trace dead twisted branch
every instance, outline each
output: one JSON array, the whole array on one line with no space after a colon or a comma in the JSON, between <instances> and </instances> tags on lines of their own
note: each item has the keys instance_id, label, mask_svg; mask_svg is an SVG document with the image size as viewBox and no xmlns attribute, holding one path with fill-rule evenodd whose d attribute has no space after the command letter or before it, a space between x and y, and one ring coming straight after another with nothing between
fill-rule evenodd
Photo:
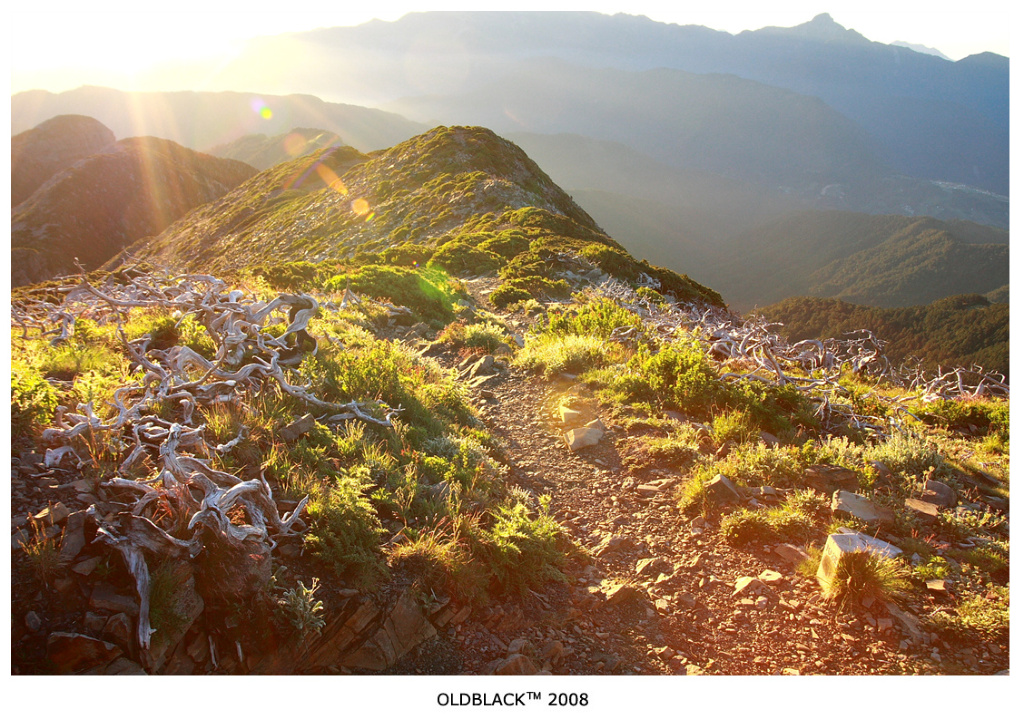
<instances>
[{"instance_id":1,"label":"dead twisted branch","mask_svg":"<svg viewBox=\"0 0 1024 719\"><path fill-rule=\"evenodd\" d=\"M54 335L53 345L71 339L78 316L116 325L116 332L142 379L115 390L110 405L116 412L106 421L96 414L92 401L78 406L75 412L59 406L53 426L43 432L48 462L58 463L66 454L75 454L75 438L87 438L123 458L115 475L101 485L137 497L112 519L93 513L99 527L98 538L119 551L136 582L141 602L138 629L139 646L149 648L152 631L149 616L150 573L147 559L194 558L212 542L265 555L276 546L278 538L300 534L306 528L300 517L309 497L303 498L292 512L281 515L263 475L245 481L239 476L214 469L207 458L228 451L249 432L244 425L235 439L211 448L198 408L241 402L243 392L273 385L323 414L322 420L335 423L355 419L389 428L399 411L377 403L385 417L377 417L366 402L332 403L312 395L310 387L294 383L285 369L316 353L316 343L306 331L320 305L307 294L283 294L267 302L228 288L222 280L206 275L133 274L127 282L107 281L101 288L85 281L56 290L65 297L61 303L29 298L12 303L12 325L22 328L22 337ZM212 360L183 345L154 350L151 336L129 341L124 331L128 311L135 308L160 308L178 319L178 327L190 315L205 329L217 350ZM180 406L178 422L159 417L158 407ZM267 329L278 321L287 324L283 333L276 337ZM349 291L342 302L361 301Z\"/></svg>"}]
</instances>

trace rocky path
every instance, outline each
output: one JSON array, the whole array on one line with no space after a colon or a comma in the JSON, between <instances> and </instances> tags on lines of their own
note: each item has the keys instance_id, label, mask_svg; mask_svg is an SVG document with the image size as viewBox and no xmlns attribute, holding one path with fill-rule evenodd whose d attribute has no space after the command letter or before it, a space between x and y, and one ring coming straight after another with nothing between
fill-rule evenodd
<instances>
[{"instance_id":1,"label":"rocky path","mask_svg":"<svg viewBox=\"0 0 1024 719\"><path fill-rule=\"evenodd\" d=\"M571 586L553 589L537 598L545 609L522 624L536 628L519 633L505 622L494 623L500 630L475 632L495 635L497 649L526 638L536 650L541 642L561 642L567 656L548 667L554 673L713 673L736 674L811 673L880 673L900 671L899 636L891 622L838 624L820 598L815 581L798 576L787 561L769 550L750 554L730 547L718 538L715 526L695 527L676 509L673 489L679 476L643 485L624 471L613 441L620 432L613 426L598 445L571 452L554 415L560 395L570 388L564 384L549 384L513 369L506 380L496 386L483 414L488 426L506 443L514 482L534 492L552 496L552 510L574 542L588 551L569 567ZM766 569L778 573L763 575L770 584L765 597L735 593L736 579L761 575ZM502 654L484 651L467 660L467 671L485 670ZM470 650L487 646L472 636L462 645ZM500 606L491 612L509 613Z\"/></svg>"},{"instance_id":2,"label":"rocky path","mask_svg":"<svg viewBox=\"0 0 1024 719\"><path fill-rule=\"evenodd\" d=\"M816 582L797 573L793 562L767 546L745 549L732 548L719 537L717 524L690 520L677 510L674 489L683 476L669 468L642 478L629 475L615 446L625 433L605 419L606 434L598 444L571 452L555 410L567 392L586 406L585 390L566 378L551 382L512 367L475 392L485 424L505 445L511 482L538 494L550 494L552 511L571 539L583 550L567 567L568 584L553 584L518 600L508 600L475 611L470 620L444 638L421 648L407 663L407 670L477 673L630 674L874 674L947 673L955 665L990 674L1006 667L1004 649L995 645L954 651L877 604L839 618L822 597ZM748 584L746 591L736 590L742 578L760 578ZM444 667L436 665L438 653L449 658Z\"/></svg>"}]
</instances>

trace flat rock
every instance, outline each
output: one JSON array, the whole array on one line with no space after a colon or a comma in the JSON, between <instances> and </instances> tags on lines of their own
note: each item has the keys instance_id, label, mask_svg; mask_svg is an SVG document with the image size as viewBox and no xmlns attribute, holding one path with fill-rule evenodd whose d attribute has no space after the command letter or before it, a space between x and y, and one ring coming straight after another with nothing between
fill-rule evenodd
<instances>
[{"instance_id":1,"label":"flat rock","mask_svg":"<svg viewBox=\"0 0 1024 719\"><path fill-rule=\"evenodd\" d=\"M904 506L920 519L930 522L934 522L938 519L941 508L939 505L921 499L907 498Z\"/></svg>"},{"instance_id":2,"label":"flat rock","mask_svg":"<svg viewBox=\"0 0 1024 719\"><path fill-rule=\"evenodd\" d=\"M637 560L635 571L639 576L656 576L661 573L672 573L674 570L672 563L663 557L654 557Z\"/></svg>"},{"instance_id":3,"label":"flat rock","mask_svg":"<svg viewBox=\"0 0 1024 719\"><path fill-rule=\"evenodd\" d=\"M110 585L103 583L96 584L90 597L90 608L117 613L123 612L131 616L138 616L139 606L135 598L119 594Z\"/></svg>"},{"instance_id":4,"label":"flat rock","mask_svg":"<svg viewBox=\"0 0 1024 719\"><path fill-rule=\"evenodd\" d=\"M121 649L114 645L82 634L54 632L47 639L47 657L59 673L78 673L106 665L122 655Z\"/></svg>"},{"instance_id":5,"label":"flat rock","mask_svg":"<svg viewBox=\"0 0 1024 719\"><path fill-rule=\"evenodd\" d=\"M938 579L933 579L927 580L926 584L929 591L938 594L948 594L951 584L950 580L937 578Z\"/></svg>"},{"instance_id":6,"label":"flat rock","mask_svg":"<svg viewBox=\"0 0 1024 719\"><path fill-rule=\"evenodd\" d=\"M772 585L777 584L783 581L783 575L777 571L766 569L757 576L759 580L767 585Z\"/></svg>"},{"instance_id":7,"label":"flat rock","mask_svg":"<svg viewBox=\"0 0 1024 719\"><path fill-rule=\"evenodd\" d=\"M802 548L792 544L779 544L772 549L774 553L793 565L797 565L808 559L810 555Z\"/></svg>"},{"instance_id":8,"label":"flat rock","mask_svg":"<svg viewBox=\"0 0 1024 719\"><path fill-rule=\"evenodd\" d=\"M628 584L611 584L603 589L609 606L615 606L640 597L642 593L635 587Z\"/></svg>"},{"instance_id":9,"label":"flat rock","mask_svg":"<svg viewBox=\"0 0 1024 719\"><path fill-rule=\"evenodd\" d=\"M733 597L745 594L756 595L768 595L773 594L771 590L764 582L757 578L748 576L737 578L734 587Z\"/></svg>"},{"instance_id":10,"label":"flat rock","mask_svg":"<svg viewBox=\"0 0 1024 719\"><path fill-rule=\"evenodd\" d=\"M67 565L74 561L85 546L86 542L84 530L86 517L86 511L77 511L68 516L60 545L59 560L63 565Z\"/></svg>"},{"instance_id":11,"label":"flat rock","mask_svg":"<svg viewBox=\"0 0 1024 719\"><path fill-rule=\"evenodd\" d=\"M854 493L858 487L858 480L857 473L852 470L842 467L830 465L811 465L804 470L804 480L807 485L824 493L829 493L839 489Z\"/></svg>"},{"instance_id":12,"label":"flat rock","mask_svg":"<svg viewBox=\"0 0 1024 719\"><path fill-rule=\"evenodd\" d=\"M741 496L734 483L723 474L718 474L706 485L705 490L710 498L717 504L723 504L741 501Z\"/></svg>"},{"instance_id":13,"label":"flat rock","mask_svg":"<svg viewBox=\"0 0 1024 719\"><path fill-rule=\"evenodd\" d=\"M623 535L614 535L608 534L595 548L595 556L599 557L603 557L612 553L629 549L634 546L632 539Z\"/></svg>"},{"instance_id":14,"label":"flat rock","mask_svg":"<svg viewBox=\"0 0 1024 719\"><path fill-rule=\"evenodd\" d=\"M866 497L843 490L837 490L833 496L831 508L834 515L839 516L851 516L869 524L884 525L891 525L895 520L895 514L890 508L879 505L873 502Z\"/></svg>"},{"instance_id":15,"label":"flat rock","mask_svg":"<svg viewBox=\"0 0 1024 719\"><path fill-rule=\"evenodd\" d=\"M576 451L585 447L597 445L601 440L604 435L604 430L596 427L584 427L570 430L564 435L568 448L572 451Z\"/></svg>"},{"instance_id":16,"label":"flat rock","mask_svg":"<svg viewBox=\"0 0 1024 719\"><path fill-rule=\"evenodd\" d=\"M536 665L529 658L522 654L514 654L501 662L493 672L498 675L532 675L538 672Z\"/></svg>"},{"instance_id":17,"label":"flat rock","mask_svg":"<svg viewBox=\"0 0 1024 719\"><path fill-rule=\"evenodd\" d=\"M957 503L957 498L955 490L944 483L929 479L925 481L923 487L922 500L928 502L944 507L954 507Z\"/></svg>"},{"instance_id":18,"label":"flat rock","mask_svg":"<svg viewBox=\"0 0 1024 719\"><path fill-rule=\"evenodd\" d=\"M33 516L37 521L46 522L55 526L64 522L71 514L70 510L60 501L55 504L50 506Z\"/></svg>"},{"instance_id":19,"label":"flat rock","mask_svg":"<svg viewBox=\"0 0 1024 719\"><path fill-rule=\"evenodd\" d=\"M315 428L315 419L311 413L305 415L279 430L278 435L281 440L285 442L293 442L301 437Z\"/></svg>"},{"instance_id":20,"label":"flat rock","mask_svg":"<svg viewBox=\"0 0 1024 719\"><path fill-rule=\"evenodd\" d=\"M583 419L583 413L560 404L557 411L560 422L566 425L571 425L580 423Z\"/></svg>"}]
</instances>

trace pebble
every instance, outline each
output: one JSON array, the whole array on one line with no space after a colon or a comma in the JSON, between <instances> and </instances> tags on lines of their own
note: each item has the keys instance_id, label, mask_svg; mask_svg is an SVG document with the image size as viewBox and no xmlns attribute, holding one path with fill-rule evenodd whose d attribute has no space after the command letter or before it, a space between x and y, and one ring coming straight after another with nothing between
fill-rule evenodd
<instances>
[{"instance_id":1,"label":"pebble","mask_svg":"<svg viewBox=\"0 0 1024 719\"><path fill-rule=\"evenodd\" d=\"M24 622L26 627L29 631L34 633L39 631L42 626L42 621L38 614L34 611L29 611L24 618Z\"/></svg>"}]
</instances>

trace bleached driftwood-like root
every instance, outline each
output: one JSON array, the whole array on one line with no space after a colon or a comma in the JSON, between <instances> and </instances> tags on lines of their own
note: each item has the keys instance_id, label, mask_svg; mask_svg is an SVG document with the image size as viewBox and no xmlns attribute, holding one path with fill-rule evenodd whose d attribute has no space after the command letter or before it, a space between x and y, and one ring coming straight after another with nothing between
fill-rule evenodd
<instances>
[{"instance_id":1,"label":"bleached driftwood-like root","mask_svg":"<svg viewBox=\"0 0 1024 719\"><path fill-rule=\"evenodd\" d=\"M25 300L12 306L12 326L21 327L23 337L54 335L53 344L70 339L76 317L87 316L113 324L134 366L143 372L141 381L116 389L110 404L114 416L99 417L92 403L80 404L73 412L59 406L53 425L43 432L43 441L52 446L47 460L57 463L67 455L77 456L75 446L84 437L113 446L124 453L115 476L102 483L107 489L136 497L111 524L96 516L100 539L119 551L134 579L140 599L138 644L147 649L152 632L149 619L150 566L167 558L196 557L210 541L233 547L272 551L282 537L299 535L307 528L300 517L309 499L305 496L294 510L282 516L264 477L247 480L213 468L205 458L230 451L248 436L244 424L235 439L210 447L205 425L196 422L200 408L242 402L244 394L273 385L315 409L328 424L353 419L387 428L402 410L374 402L329 403L314 395L309 386L298 385L285 369L317 351L307 330L320 305L311 295L283 294L267 302L250 297L215 278L203 275L135 275L128 283L107 282L98 287L84 281L60 289L66 295L62 304ZM149 336L129 341L124 330L125 314L134 308L159 308L172 313L180 323L190 316L205 328L217 351L211 361L185 345L151 350ZM179 421L173 422L155 415L154 408L169 403L180 405ZM265 328L283 320L286 329L278 337ZM343 305L363 302L354 293L346 292Z\"/></svg>"},{"instance_id":2,"label":"bleached driftwood-like root","mask_svg":"<svg viewBox=\"0 0 1024 719\"><path fill-rule=\"evenodd\" d=\"M837 383L841 373L849 369L869 380L873 378L906 388L911 393L895 399L879 393L877 400L903 411L908 401L991 396L1009 396L1009 386L1004 376L975 366L930 374L911 362L897 368L890 363L884 352L884 344L869 329L846 333L840 338L790 342L779 334L780 323L769 323L760 317L740 318L724 309L697 302L653 303L637 294L628 284L615 279L608 279L588 292L612 300L641 316L648 333L658 341L667 342L678 337L680 330L699 336L707 343L709 360L726 369L719 377L724 381L758 381L776 385L789 385L804 394L815 405L816 415L827 430L845 425L873 431L880 435L903 429L897 419L895 426L881 418L857 414L852 402L843 400L849 393ZM562 264L583 272L594 267L580 258L572 265L569 259L561 258ZM614 332L611 339L635 343L636 331ZM744 365L743 371L726 368L737 363ZM640 286L652 286L639 278Z\"/></svg>"}]
</instances>

